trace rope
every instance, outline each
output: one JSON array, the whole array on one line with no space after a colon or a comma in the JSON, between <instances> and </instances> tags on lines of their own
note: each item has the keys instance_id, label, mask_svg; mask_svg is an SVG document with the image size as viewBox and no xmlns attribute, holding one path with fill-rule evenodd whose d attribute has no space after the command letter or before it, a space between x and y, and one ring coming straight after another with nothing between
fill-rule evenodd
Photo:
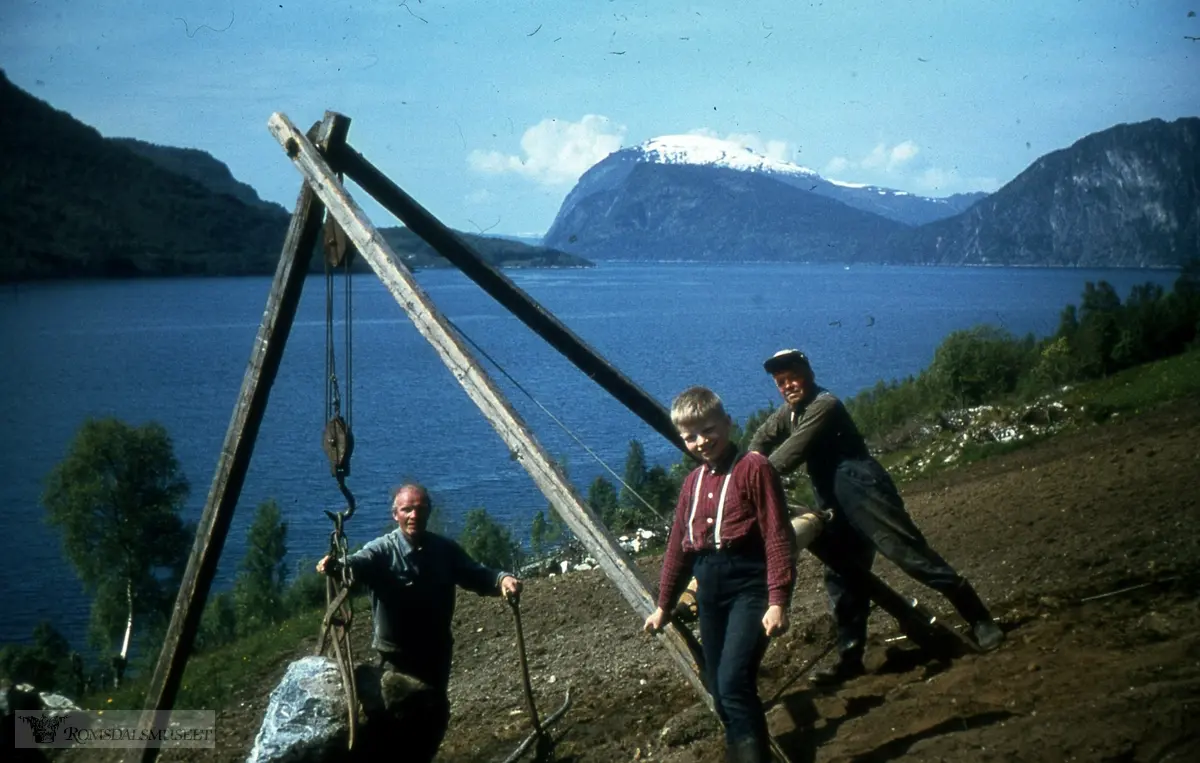
<instances>
[{"instance_id":1,"label":"rope","mask_svg":"<svg viewBox=\"0 0 1200 763\"><path fill-rule=\"evenodd\" d=\"M333 300L333 275L331 267L326 258L324 267L325 281L325 420L327 421L332 418L333 404L333 398L336 388L336 383L331 383L330 376L335 370L335 364L333 334L334 317Z\"/></svg>"},{"instance_id":2,"label":"rope","mask_svg":"<svg viewBox=\"0 0 1200 763\"><path fill-rule=\"evenodd\" d=\"M661 521L666 522L666 518L657 508L653 506L633 488L563 422L548 409L531 393L516 380L503 366L478 344L459 326L447 317L446 322L467 341L474 349L495 366L497 370L525 395L595 460L623 487L657 517Z\"/></svg>"},{"instance_id":3,"label":"rope","mask_svg":"<svg viewBox=\"0 0 1200 763\"><path fill-rule=\"evenodd\" d=\"M353 347L352 336L352 312L353 304L351 282L351 267L355 251L354 246L347 241L344 263L344 301L345 309L344 332L344 347L345 367L343 379L346 387L346 392L344 404L346 424L352 429L353 422L352 377L352 351Z\"/></svg>"},{"instance_id":4,"label":"rope","mask_svg":"<svg viewBox=\"0 0 1200 763\"><path fill-rule=\"evenodd\" d=\"M323 444L339 489L347 503L347 508L339 512L324 511L334 525L330 536L328 557L338 568L326 577L326 611L321 625L316 654L324 656L331 645L346 696L348 719L348 749L354 749L358 716L358 698L350 633L353 621L353 608L350 596L354 580L347 559L349 550L343 524L355 513L356 500L344 481L350 471L349 459L353 449L352 420L352 294L350 268L353 249L345 245L344 236L329 216L325 222L324 252L325 296L325 413L326 425L323 435ZM344 349L345 415L341 415L343 402L339 390L335 349L334 300L336 263L338 246L345 247L341 258L345 288L343 300L345 312L343 332Z\"/></svg>"}]
</instances>

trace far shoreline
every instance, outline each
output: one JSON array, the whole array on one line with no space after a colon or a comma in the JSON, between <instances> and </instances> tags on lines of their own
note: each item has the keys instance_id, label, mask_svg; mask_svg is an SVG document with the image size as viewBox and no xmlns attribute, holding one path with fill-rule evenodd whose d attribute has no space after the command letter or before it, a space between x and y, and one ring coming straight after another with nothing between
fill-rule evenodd
<instances>
[{"instance_id":1,"label":"far shoreline","mask_svg":"<svg viewBox=\"0 0 1200 763\"><path fill-rule=\"evenodd\" d=\"M858 268L883 269L891 268L914 269L918 268L1004 270L1154 272L1182 272L1184 265L1161 265L1127 266L1103 265L968 263L959 264L927 263L843 262L793 260L697 260L671 259L661 260L602 258L587 261L587 264L549 265L513 264L493 266L502 271L580 271L593 270L608 265L633 266L783 266L812 267L851 270ZM50 284L233 279L248 278L271 278L275 271L246 273L177 273L173 274L147 273L112 275L57 275L9 279L0 279L0 287L15 288L23 285ZM452 264L410 266L411 273L447 271L462 272ZM374 276L373 271L367 269L354 272L353 276ZM313 269L307 277L324 277L321 270Z\"/></svg>"}]
</instances>

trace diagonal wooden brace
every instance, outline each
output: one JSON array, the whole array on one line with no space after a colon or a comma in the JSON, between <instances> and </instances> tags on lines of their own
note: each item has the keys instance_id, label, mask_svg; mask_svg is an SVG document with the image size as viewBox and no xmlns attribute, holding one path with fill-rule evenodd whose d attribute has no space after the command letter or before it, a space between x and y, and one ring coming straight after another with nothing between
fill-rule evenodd
<instances>
[{"instance_id":1,"label":"diagonal wooden brace","mask_svg":"<svg viewBox=\"0 0 1200 763\"><path fill-rule=\"evenodd\" d=\"M577 493L538 440L408 270L353 199L346 192L323 156L282 113L272 115L267 126L315 193L420 332L429 341L441 359L569 527L589 551L637 614L645 618L656 605L644 580L612 536ZM665 629L661 638L693 687L711 707L711 700L701 680L701 654L694 638L673 626Z\"/></svg>"}]
</instances>

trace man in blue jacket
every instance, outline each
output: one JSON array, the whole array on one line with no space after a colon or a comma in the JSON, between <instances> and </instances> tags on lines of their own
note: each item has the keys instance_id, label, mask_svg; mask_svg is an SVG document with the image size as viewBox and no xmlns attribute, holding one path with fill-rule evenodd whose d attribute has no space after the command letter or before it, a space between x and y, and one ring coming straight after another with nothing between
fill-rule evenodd
<instances>
[{"instance_id":1,"label":"man in blue jacket","mask_svg":"<svg viewBox=\"0 0 1200 763\"><path fill-rule=\"evenodd\" d=\"M369 589L374 627L373 643L385 668L420 679L445 697L451 670L453 637L451 628L458 586L481 595L518 597L523 584L511 573L486 567L472 559L456 542L426 530L432 507L428 491L419 484L405 484L393 493L392 515L398 526L394 531L373 540L346 559L354 579ZM448 699L440 719L431 758L445 733L449 718ZM317 572L332 575L339 569L337 559L326 556L317 563Z\"/></svg>"}]
</instances>

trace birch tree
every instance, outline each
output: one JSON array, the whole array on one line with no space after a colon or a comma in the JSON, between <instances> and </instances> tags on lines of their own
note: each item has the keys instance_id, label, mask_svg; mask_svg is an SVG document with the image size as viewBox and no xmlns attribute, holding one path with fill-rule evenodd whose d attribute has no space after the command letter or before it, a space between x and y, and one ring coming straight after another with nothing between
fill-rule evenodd
<instances>
[{"instance_id":1,"label":"birch tree","mask_svg":"<svg viewBox=\"0 0 1200 763\"><path fill-rule=\"evenodd\" d=\"M135 629L140 633L162 622L170 611L187 558L192 531L181 521L180 510L190 488L174 455L171 439L161 424L151 423L138 427L110 418L86 420L69 447L66 457L49 473L42 499L48 523L61 531L64 553L91 597L90 635L96 646L107 651L119 642L113 661L118 683L126 663Z\"/></svg>"}]
</instances>

